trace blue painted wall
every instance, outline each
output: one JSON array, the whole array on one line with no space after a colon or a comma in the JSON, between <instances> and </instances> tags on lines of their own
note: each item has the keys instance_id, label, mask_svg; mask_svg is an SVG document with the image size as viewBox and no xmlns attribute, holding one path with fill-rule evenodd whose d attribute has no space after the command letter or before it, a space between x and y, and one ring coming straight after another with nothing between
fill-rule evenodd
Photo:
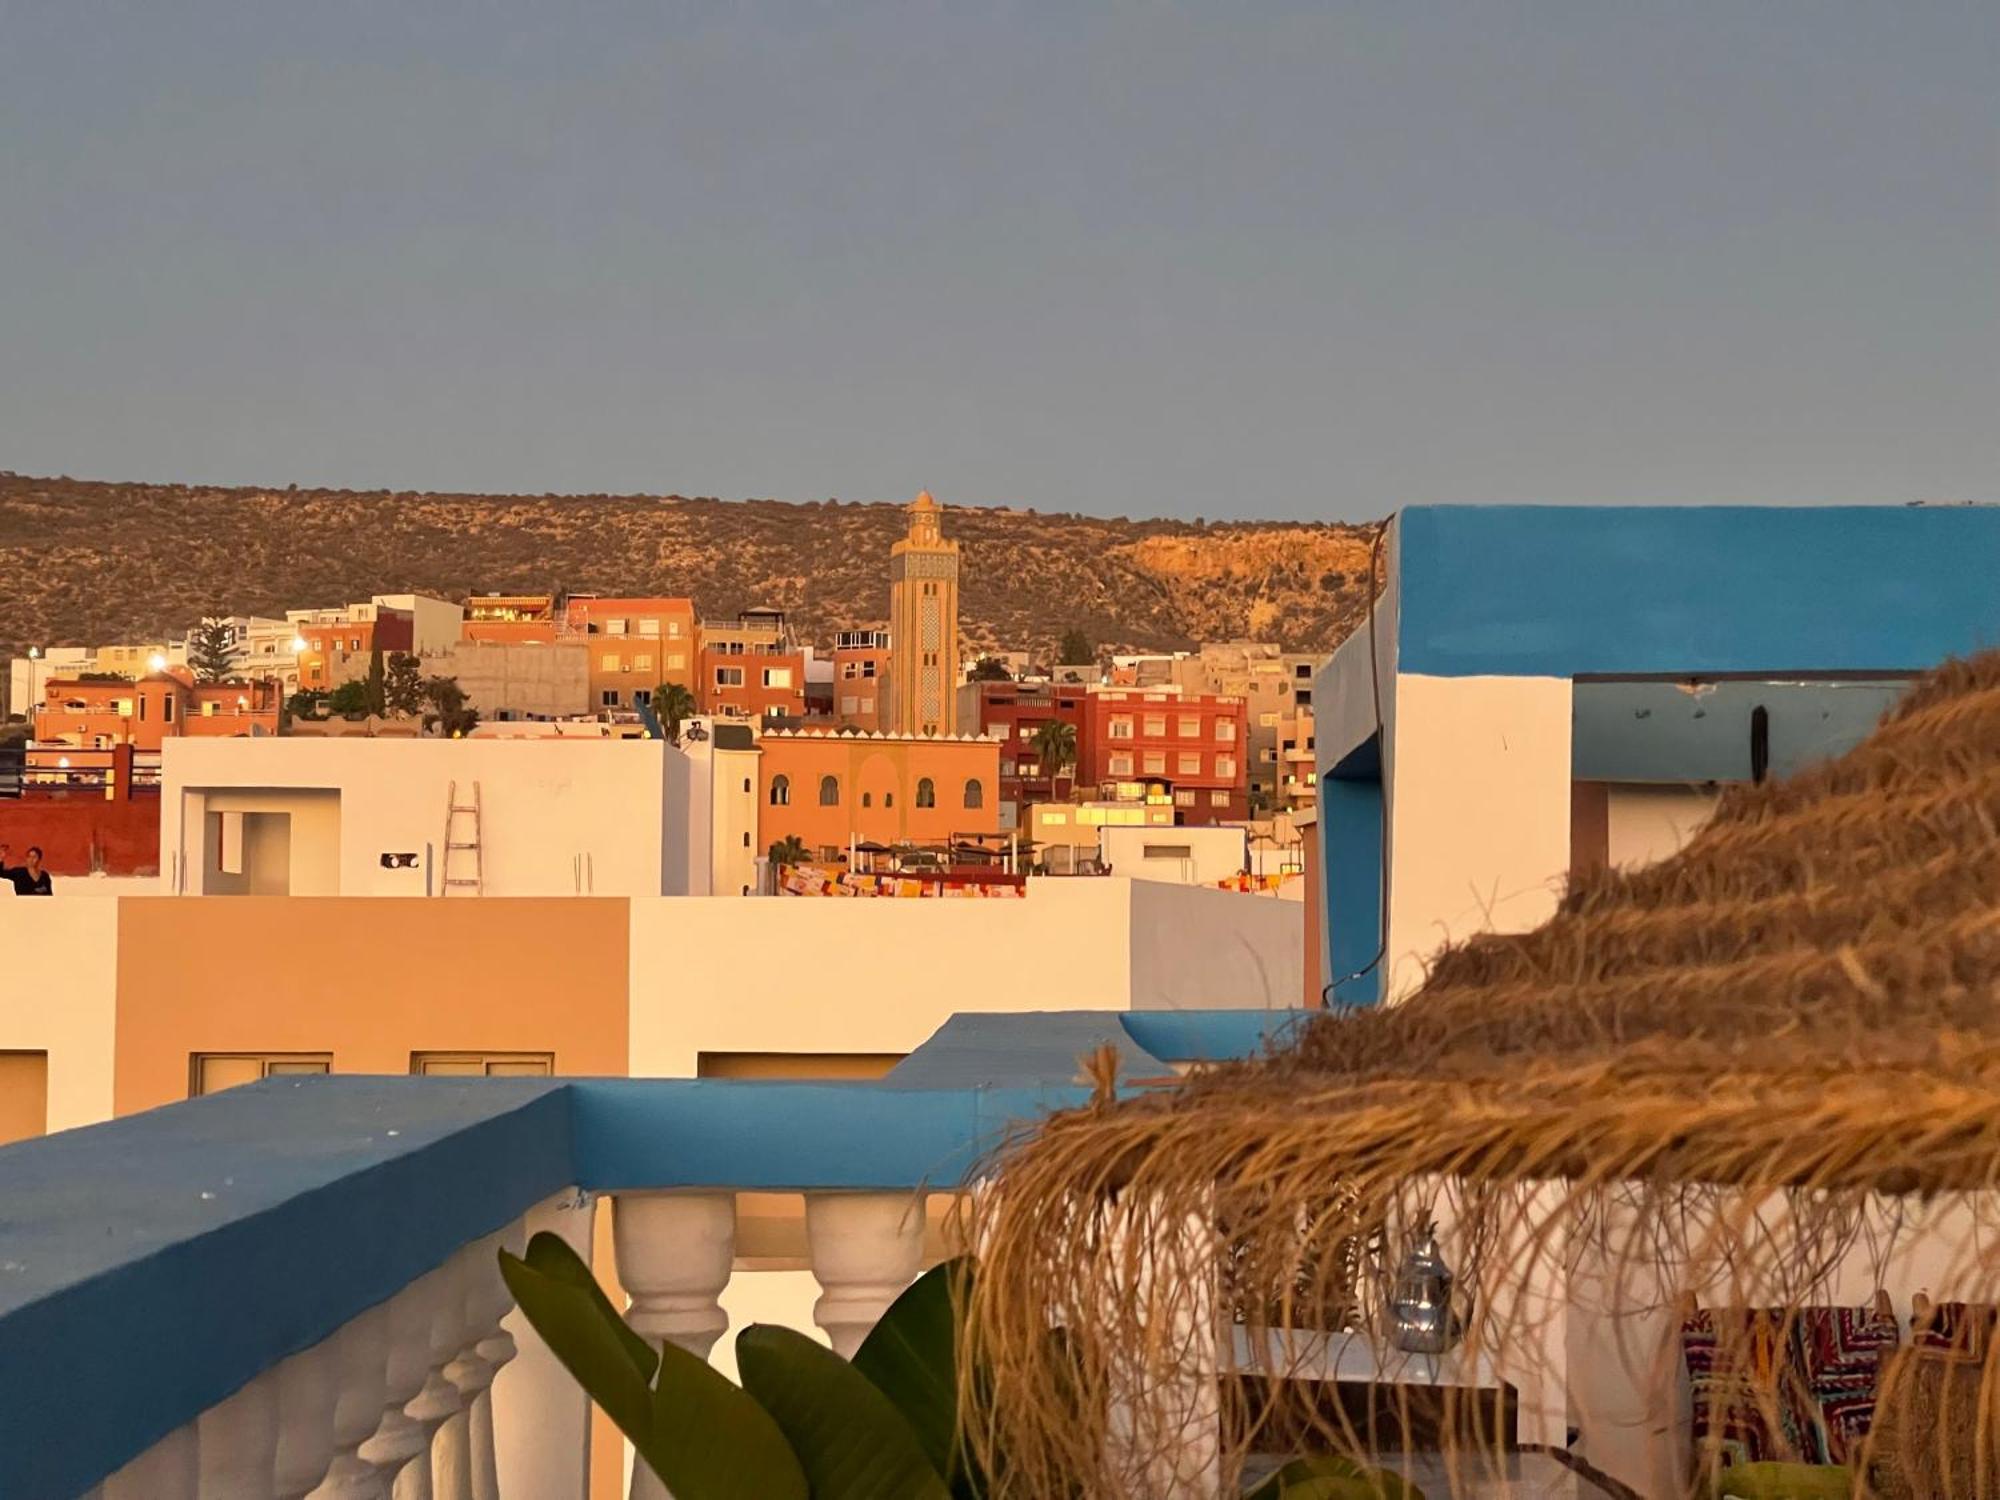
<instances>
[{"instance_id":1,"label":"blue painted wall","mask_svg":"<svg viewBox=\"0 0 2000 1500\"><path fill-rule=\"evenodd\" d=\"M1380 961L1383 911L1382 869L1384 800L1380 781L1323 776L1319 783L1320 805L1318 824L1321 848L1328 965L1321 981L1330 986L1329 1004L1353 1006L1378 1004L1383 990L1383 966Z\"/></svg>"},{"instance_id":2,"label":"blue painted wall","mask_svg":"<svg viewBox=\"0 0 2000 1500\"><path fill-rule=\"evenodd\" d=\"M1435 675L1669 674L1911 671L2000 643L2000 507L1751 508L1747 507L1490 507L1412 507L1400 513L1400 670Z\"/></svg>"}]
</instances>

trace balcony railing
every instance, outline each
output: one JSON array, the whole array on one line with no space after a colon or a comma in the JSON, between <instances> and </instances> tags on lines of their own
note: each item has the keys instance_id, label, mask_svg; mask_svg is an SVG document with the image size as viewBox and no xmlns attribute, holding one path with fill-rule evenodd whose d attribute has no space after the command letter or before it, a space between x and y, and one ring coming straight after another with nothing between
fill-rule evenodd
<instances>
[{"instance_id":1,"label":"balcony railing","mask_svg":"<svg viewBox=\"0 0 2000 1500\"><path fill-rule=\"evenodd\" d=\"M705 1356L729 1322L720 1305L739 1255L738 1194L803 1193L806 1259L821 1289L812 1317L838 1351L849 1353L926 1259L923 1195L957 1191L1009 1126L1083 1099L1077 1057L1107 1042L1120 1048L1130 1078L1158 1077L1178 1061L1248 1055L1297 1012L1138 1012L957 1018L881 1083L286 1077L0 1150L0 1487L9 1500L293 1500L428 1495L438 1500L582 1500L587 1471L582 1397L511 1310L494 1252L563 1221L586 1247L593 1199L611 1195L615 1267L635 1330ZM996 1047L1010 1024L1033 1045ZM665 1494L643 1471L632 1494Z\"/></svg>"}]
</instances>

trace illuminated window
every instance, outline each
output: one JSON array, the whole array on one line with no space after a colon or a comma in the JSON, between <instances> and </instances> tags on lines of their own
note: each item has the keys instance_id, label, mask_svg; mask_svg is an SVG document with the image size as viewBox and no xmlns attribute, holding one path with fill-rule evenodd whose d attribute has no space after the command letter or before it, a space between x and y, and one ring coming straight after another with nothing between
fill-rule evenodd
<instances>
[{"instance_id":1,"label":"illuminated window","mask_svg":"<svg viewBox=\"0 0 2000 1500\"><path fill-rule=\"evenodd\" d=\"M648 672L653 669L654 659L651 654L638 654L633 657L631 669L636 672Z\"/></svg>"},{"instance_id":2,"label":"illuminated window","mask_svg":"<svg viewBox=\"0 0 2000 1500\"><path fill-rule=\"evenodd\" d=\"M1237 762L1233 756L1217 755L1215 762L1215 775L1222 779L1233 779L1237 773Z\"/></svg>"},{"instance_id":3,"label":"illuminated window","mask_svg":"<svg viewBox=\"0 0 2000 1500\"><path fill-rule=\"evenodd\" d=\"M616 653L604 653L600 659L601 671L613 672L621 670L621 657Z\"/></svg>"},{"instance_id":4,"label":"illuminated window","mask_svg":"<svg viewBox=\"0 0 2000 1500\"><path fill-rule=\"evenodd\" d=\"M1198 716L1190 715L1181 715L1178 720L1178 732L1180 737L1185 738L1199 737L1201 730L1201 721Z\"/></svg>"},{"instance_id":5,"label":"illuminated window","mask_svg":"<svg viewBox=\"0 0 2000 1500\"><path fill-rule=\"evenodd\" d=\"M1184 776L1200 776L1202 768L1202 759L1199 753L1183 753L1178 756L1177 765L1177 774Z\"/></svg>"}]
</instances>

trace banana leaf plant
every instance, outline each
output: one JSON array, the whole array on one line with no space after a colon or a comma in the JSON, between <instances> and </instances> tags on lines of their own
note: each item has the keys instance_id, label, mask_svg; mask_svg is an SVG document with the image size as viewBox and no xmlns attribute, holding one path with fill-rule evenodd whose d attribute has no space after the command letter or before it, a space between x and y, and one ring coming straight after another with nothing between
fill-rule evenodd
<instances>
[{"instance_id":1,"label":"banana leaf plant","mask_svg":"<svg viewBox=\"0 0 2000 1500\"><path fill-rule=\"evenodd\" d=\"M740 1387L671 1342L656 1349L627 1326L581 1258L556 1234L538 1233L522 1258L500 1251L501 1274L528 1322L678 1500L980 1500L986 1488L960 1437L956 1311L973 1271L969 1257L949 1261L924 1274L896 1300L849 1362L791 1328L755 1324L738 1335ZM1248 1500L1423 1500L1391 1477L1335 1458L1310 1458L1289 1464L1254 1489Z\"/></svg>"}]
</instances>

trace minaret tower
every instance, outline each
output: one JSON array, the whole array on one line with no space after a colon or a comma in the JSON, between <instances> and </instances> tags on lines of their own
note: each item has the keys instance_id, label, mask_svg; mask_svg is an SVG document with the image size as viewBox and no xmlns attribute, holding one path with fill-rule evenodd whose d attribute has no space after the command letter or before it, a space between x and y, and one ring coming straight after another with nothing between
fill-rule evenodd
<instances>
[{"instance_id":1,"label":"minaret tower","mask_svg":"<svg viewBox=\"0 0 2000 1500\"><path fill-rule=\"evenodd\" d=\"M942 538L942 509L927 490L906 508L909 519L908 535L893 545L890 560L892 653L891 675L893 714L890 724L893 732L906 735L947 736L957 733L959 543Z\"/></svg>"}]
</instances>

